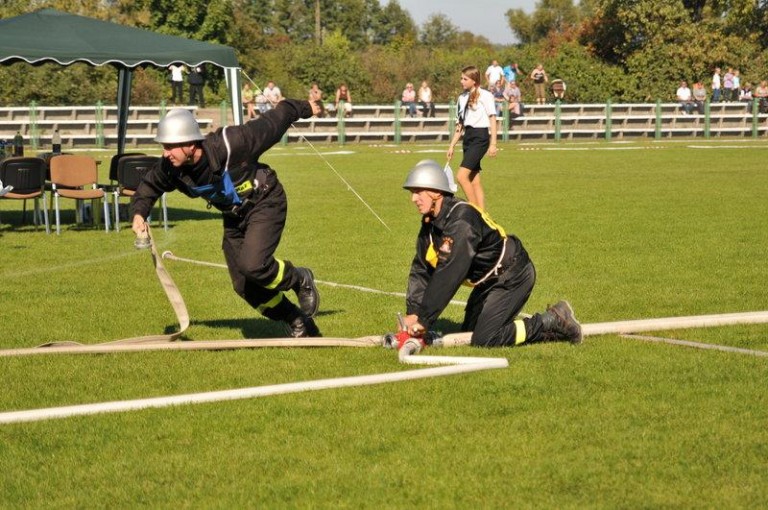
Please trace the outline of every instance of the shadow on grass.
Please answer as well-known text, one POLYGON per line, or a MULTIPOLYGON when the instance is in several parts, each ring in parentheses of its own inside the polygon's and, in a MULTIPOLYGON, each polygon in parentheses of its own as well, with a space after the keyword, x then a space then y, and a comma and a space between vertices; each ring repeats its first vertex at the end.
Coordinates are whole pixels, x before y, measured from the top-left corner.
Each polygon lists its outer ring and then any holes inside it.
POLYGON ((440 332, 444 335, 462 332, 461 329, 461 323, 456 322, 446 319, 438 319, 430 330, 440 332))
MULTIPOLYGON (((45 225, 41 217, 39 226, 34 225, 31 211, 13 210, 5 210, 0 213, 0 236, 4 233, 17 233, 24 234, 45 232, 45 225)), ((175 222, 186 221, 220 219, 221 213, 216 209, 206 210, 171 208, 168 212, 168 228, 174 228, 175 222)), ((70 209, 60 210, 60 228, 64 231, 96 231, 104 229, 103 222, 96 224, 91 222, 77 223, 74 210, 70 209)), ((55 211, 49 210, 49 221, 51 232, 55 233, 56 226, 55 221, 55 211)), ((158 224, 162 225, 162 217, 154 207, 152 218, 153 225, 158 224)), ((128 222, 127 215, 121 210, 121 229, 128 222)), ((110 208, 110 229, 115 230, 114 219, 110 208)))
POLYGON ((239 329, 242 333, 243 337, 248 339, 271 338, 281 338, 286 336, 286 331, 282 322, 269 320, 269 319, 259 317, 255 317, 250 319, 228 319, 214 320, 192 321, 190 325, 197 326, 202 326, 217 329, 221 328, 230 329, 239 329))

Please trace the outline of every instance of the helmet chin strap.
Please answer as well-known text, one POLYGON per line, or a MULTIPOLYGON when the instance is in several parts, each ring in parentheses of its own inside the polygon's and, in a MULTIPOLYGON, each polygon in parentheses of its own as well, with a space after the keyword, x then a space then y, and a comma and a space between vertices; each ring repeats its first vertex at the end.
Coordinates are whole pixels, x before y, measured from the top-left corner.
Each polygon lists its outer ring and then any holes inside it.
POLYGON ((195 145, 192 151, 188 153, 185 149, 184 155, 185 153, 186 160, 185 160, 187 164, 193 164, 194 162, 197 149, 197 146, 195 145))
POLYGON ((429 192, 429 196, 432 202, 430 208, 428 215, 433 218, 439 213, 438 201, 442 198, 442 194, 431 192, 429 192))

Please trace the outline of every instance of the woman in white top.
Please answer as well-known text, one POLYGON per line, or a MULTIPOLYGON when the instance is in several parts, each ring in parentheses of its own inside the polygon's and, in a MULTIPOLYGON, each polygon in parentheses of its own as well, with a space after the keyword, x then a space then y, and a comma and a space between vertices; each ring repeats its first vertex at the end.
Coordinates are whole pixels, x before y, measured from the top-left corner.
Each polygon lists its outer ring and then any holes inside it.
POLYGON ((455 146, 463 133, 463 159, 457 174, 457 180, 469 201, 480 208, 485 210, 484 193, 481 183, 480 175, 481 167, 480 163, 486 152, 491 157, 495 157, 497 153, 496 141, 497 137, 496 112, 494 98, 490 92, 480 87, 481 76, 477 68, 473 66, 462 69, 461 84, 464 91, 459 97, 457 103, 458 118, 455 132, 447 153, 448 161, 452 158, 455 146))
POLYGON ((427 81, 425 79, 422 83, 420 88, 418 92, 419 103, 422 109, 423 117, 435 117, 435 107, 434 103, 432 99, 432 92, 427 81))

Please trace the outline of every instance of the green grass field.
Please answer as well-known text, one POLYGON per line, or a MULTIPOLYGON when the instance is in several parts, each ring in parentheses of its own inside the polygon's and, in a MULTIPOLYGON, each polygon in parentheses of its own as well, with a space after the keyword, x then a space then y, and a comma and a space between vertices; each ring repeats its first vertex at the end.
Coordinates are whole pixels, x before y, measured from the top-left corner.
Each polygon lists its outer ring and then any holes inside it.
MULTIPOLYGON (((0 426, 0 507, 427 508, 756 508, 768 506, 768 358, 645 342, 608 335, 587 338, 583 345, 547 344, 492 350, 458 348, 430 354, 507 357, 509 369, 402 383, 0 426)), ((522 239, 536 265, 539 280, 525 311, 534 312, 561 298, 569 299, 583 323, 767 310, 768 146, 765 141, 732 140, 618 143, 502 144, 499 157, 485 160, 483 177, 489 210, 495 220, 522 239)), ((92 343, 175 330, 175 317, 156 278, 148 251, 136 251, 127 222, 119 233, 73 226, 73 212, 67 211, 61 237, 21 225, 20 203, 0 200, 0 348, 28 347, 61 339, 92 343)), ((403 293, 420 221, 401 186, 411 165, 428 156, 442 161, 444 146, 320 146, 319 151, 389 226, 385 228, 310 147, 278 145, 262 158, 277 170, 289 194, 289 220, 277 255, 313 269, 317 279, 403 293)), ((334 348, 43 356, 0 359, 0 412, 191 393, 404 370, 391 350, 334 348)), ((282 328, 261 318, 232 292, 226 270, 169 261, 165 264, 185 298, 192 320, 188 340, 280 337, 282 328)), ((318 324, 326 337, 355 337, 393 331, 403 298, 320 285, 322 300, 318 324)), ((220 263, 221 218, 201 203, 173 193, 169 198, 171 229, 154 228, 158 248, 183 257, 220 263)), ((768 325, 654 332, 658 336, 768 351, 768 325)), ((464 310, 450 305, 439 324, 444 333, 457 332, 464 310)))

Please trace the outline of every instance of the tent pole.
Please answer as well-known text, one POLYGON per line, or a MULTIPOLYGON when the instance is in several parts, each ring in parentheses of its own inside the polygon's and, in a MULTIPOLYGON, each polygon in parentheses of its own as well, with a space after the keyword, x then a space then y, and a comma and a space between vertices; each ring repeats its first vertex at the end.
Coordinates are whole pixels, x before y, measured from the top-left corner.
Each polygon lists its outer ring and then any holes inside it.
POLYGON ((242 125, 244 120, 243 117, 239 68, 233 67, 225 67, 225 74, 227 85, 229 92, 233 115, 233 125, 242 125))
POLYGON ((125 150, 125 143, 127 132, 127 125, 130 103, 130 96, 132 77, 132 69, 125 67, 120 67, 118 71, 118 85, 117 98, 118 120, 117 143, 117 154, 122 154, 125 150))

